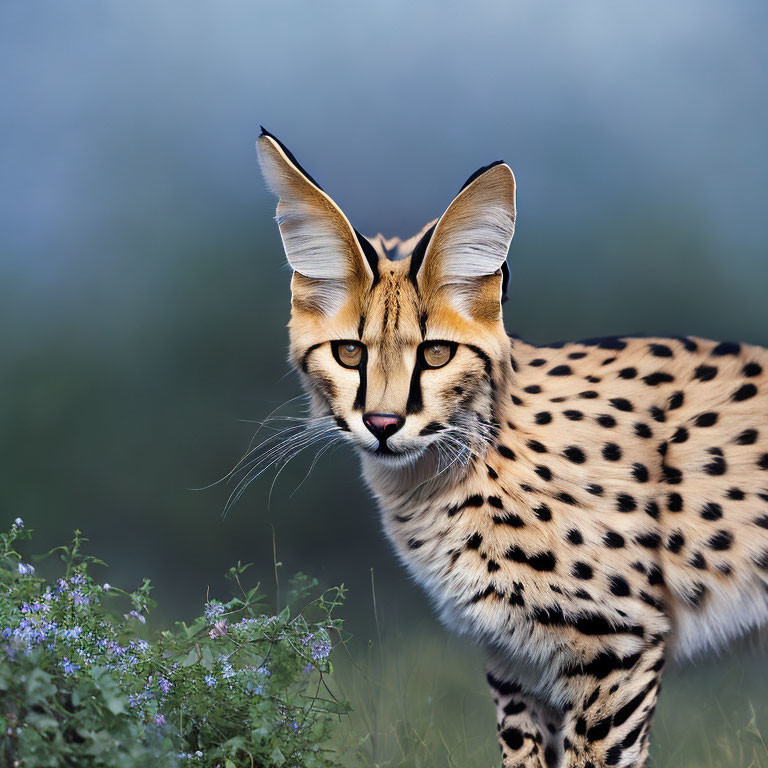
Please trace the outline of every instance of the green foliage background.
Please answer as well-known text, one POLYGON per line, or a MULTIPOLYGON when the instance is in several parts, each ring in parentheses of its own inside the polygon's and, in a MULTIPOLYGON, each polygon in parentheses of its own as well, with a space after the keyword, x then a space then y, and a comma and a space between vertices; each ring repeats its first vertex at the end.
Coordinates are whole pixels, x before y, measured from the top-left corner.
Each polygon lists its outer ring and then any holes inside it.
MULTIPOLYGON (((768 261, 765 244, 768 108, 764 95, 766 5, 757 0, 663 3, 556 2, 551 8, 518 2, 344 4, 293 3, 267 7, 243 0, 221 5, 110 2, 3 3, 0 12, 0 317, 0 511, 37 529, 40 549, 54 547, 79 526, 112 569, 112 581, 134 587, 146 576, 157 586, 158 624, 194 617, 207 592, 226 591, 221 575, 234 561, 255 562, 254 576, 274 592, 273 530, 282 570, 315 573, 325 584, 348 584, 347 625, 353 635, 348 683, 366 705, 358 726, 370 725, 372 765, 406 750, 440 766, 466 748, 463 765, 489 765, 495 760, 493 723, 476 652, 446 635, 392 556, 349 450, 326 456, 305 481, 310 456, 256 482, 225 520, 220 517, 229 489, 223 485, 192 492, 222 477, 246 449, 259 419, 300 392, 284 360, 290 295, 270 199, 259 178, 253 145, 260 121, 284 140, 364 232, 409 235, 442 210, 471 171, 501 155, 515 168, 519 189, 519 226, 510 255, 511 297, 505 309, 508 328, 536 342, 620 333, 693 334, 768 344, 768 261), (359 690, 372 665, 381 665, 380 683, 359 690), (371 569, 375 576, 380 637, 374 621, 371 569)), ((720 740, 748 733, 753 703, 757 731, 768 728, 764 657, 743 650, 725 659, 703 661, 669 676, 657 723, 655 752, 661 765, 731 764, 716 754, 720 740)))

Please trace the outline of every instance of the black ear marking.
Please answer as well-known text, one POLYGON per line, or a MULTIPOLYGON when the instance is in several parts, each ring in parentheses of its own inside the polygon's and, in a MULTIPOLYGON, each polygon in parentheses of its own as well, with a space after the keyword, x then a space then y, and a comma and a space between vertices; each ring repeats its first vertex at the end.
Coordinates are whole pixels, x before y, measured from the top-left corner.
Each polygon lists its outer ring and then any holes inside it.
POLYGON ((370 288, 372 288, 379 282, 378 259, 378 255, 369 240, 356 229, 354 229, 354 234, 369 265, 373 275, 373 281, 370 288))
POLYGON ((418 292, 417 276, 425 255, 427 248, 437 225, 437 221, 425 232, 412 251, 409 272, 409 278, 418 292))
POLYGON ((306 170, 298 161, 291 151, 275 136, 264 128, 263 126, 260 126, 261 133, 260 136, 265 136, 271 139, 276 143, 295 167, 315 186, 322 191, 326 191, 321 186, 306 170))
POLYGON ((476 170, 464 183, 458 192, 463 191, 467 187, 480 176, 492 168, 499 165, 503 164, 505 162, 502 160, 498 160, 491 163, 476 170))
POLYGON ((510 272, 506 259, 501 266, 502 275, 501 294, 500 303, 503 304, 508 300, 508 289, 510 277, 510 272))

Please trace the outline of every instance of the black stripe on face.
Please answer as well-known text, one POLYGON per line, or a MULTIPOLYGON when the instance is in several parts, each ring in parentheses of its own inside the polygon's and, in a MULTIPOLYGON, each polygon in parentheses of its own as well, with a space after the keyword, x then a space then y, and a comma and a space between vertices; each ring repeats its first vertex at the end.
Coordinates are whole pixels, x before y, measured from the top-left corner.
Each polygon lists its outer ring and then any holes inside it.
POLYGON ((469 349, 479 357, 483 360, 486 374, 492 381, 492 372, 493 370, 491 358, 482 350, 480 348, 473 345, 467 344, 467 348, 469 349))
POLYGON ((409 415, 420 413, 423 409, 423 400, 421 384, 421 372, 426 369, 419 349, 416 353, 416 359, 411 379, 408 397, 406 405, 406 414, 409 415))
POLYGON ((365 406, 367 385, 367 348, 363 345, 362 356, 358 368, 360 382, 352 408, 359 411, 363 410, 365 406))
POLYGON ((322 342, 315 344, 311 345, 303 354, 300 359, 299 364, 300 369, 305 373, 307 373, 309 355, 315 350, 322 346, 326 342, 322 342))

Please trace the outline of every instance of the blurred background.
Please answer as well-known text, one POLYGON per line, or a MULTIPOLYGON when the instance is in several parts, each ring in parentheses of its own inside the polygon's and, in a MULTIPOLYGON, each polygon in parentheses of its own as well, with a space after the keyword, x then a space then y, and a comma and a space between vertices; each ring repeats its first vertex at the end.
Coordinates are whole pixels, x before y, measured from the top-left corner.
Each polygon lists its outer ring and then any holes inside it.
MULTIPOLYGON (((513 167, 518 181, 518 229, 510 252, 511 298, 505 309, 508 329, 534 342, 621 333, 690 334, 768 344, 768 257, 765 241, 768 165, 767 6, 758 0, 528 3, 496 0, 365 3, 319 2, 57 2, 8 0, 0 8, 0 509, 7 522, 20 515, 36 532, 39 551, 62 542, 78 526, 111 567, 109 581, 131 587, 144 575, 155 582, 159 622, 195 615, 208 590, 224 593, 222 573, 237 560, 255 562, 254 575, 273 591, 273 534, 283 575, 302 570, 349 588, 350 653, 365 655, 369 640, 391 654, 378 662, 386 679, 398 681, 397 705, 410 717, 465 728, 466 765, 492 765, 496 754, 493 720, 476 652, 446 636, 389 551, 353 454, 344 448, 323 458, 305 480, 312 455, 257 480, 224 520, 221 514, 231 486, 194 491, 223 477, 247 448, 258 421, 301 391, 286 362, 289 285, 270 197, 261 181, 253 145, 261 123, 283 140, 365 234, 409 235, 441 213, 471 171, 501 157, 513 167), (372 572, 380 627, 374 628, 372 572)), ((706 662, 671 676, 656 732, 657 764, 666 765, 685 738, 690 756, 734 729, 768 728, 767 662, 744 652, 733 662, 706 662), (701 717, 700 728, 683 727, 680 712, 701 717)), ((399 715, 390 704, 360 707, 384 732, 399 715)))

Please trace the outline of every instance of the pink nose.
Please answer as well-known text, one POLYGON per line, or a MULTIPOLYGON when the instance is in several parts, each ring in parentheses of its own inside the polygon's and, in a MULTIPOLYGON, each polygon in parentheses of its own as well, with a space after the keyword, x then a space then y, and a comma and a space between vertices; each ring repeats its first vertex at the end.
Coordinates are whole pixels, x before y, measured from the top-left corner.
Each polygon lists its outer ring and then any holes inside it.
POLYGON ((401 428, 404 422, 403 418, 395 414, 368 413, 363 416, 363 421, 368 430, 380 441, 384 441, 401 428))

